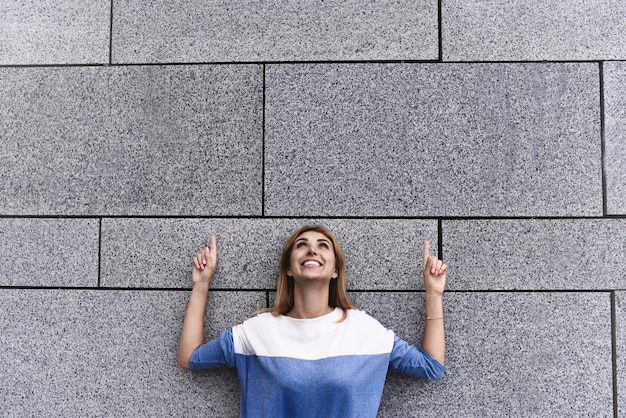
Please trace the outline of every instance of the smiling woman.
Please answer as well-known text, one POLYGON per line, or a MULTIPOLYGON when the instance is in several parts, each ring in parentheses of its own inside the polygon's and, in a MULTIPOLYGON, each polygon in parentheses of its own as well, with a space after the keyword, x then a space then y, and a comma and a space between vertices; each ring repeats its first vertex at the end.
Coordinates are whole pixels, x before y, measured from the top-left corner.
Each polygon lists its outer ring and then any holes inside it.
POLYGON ((313 318, 329 312, 329 308, 342 307, 344 320, 349 309, 356 309, 349 301, 345 284, 345 262, 343 252, 331 232, 322 226, 304 226, 294 233, 286 243, 281 256, 275 306, 270 310, 274 316, 283 315, 298 318, 313 318), (314 264, 320 264, 319 268, 314 264))
POLYGON ((421 349, 409 344, 350 303, 345 286, 345 265, 343 252, 331 232, 322 226, 304 226, 294 233, 285 244, 281 257, 275 306, 222 333, 220 338, 204 343, 204 315, 210 282, 217 260, 216 238, 211 237, 211 246, 194 257, 192 273, 193 287, 180 338, 178 360, 182 367, 195 370, 228 367, 237 367, 241 390, 241 417, 318 417, 323 416, 376 417, 388 368, 413 377, 432 380, 443 377, 445 344, 442 301, 447 267, 442 261, 430 256, 428 242, 424 244, 422 271, 426 297, 426 322, 421 349))

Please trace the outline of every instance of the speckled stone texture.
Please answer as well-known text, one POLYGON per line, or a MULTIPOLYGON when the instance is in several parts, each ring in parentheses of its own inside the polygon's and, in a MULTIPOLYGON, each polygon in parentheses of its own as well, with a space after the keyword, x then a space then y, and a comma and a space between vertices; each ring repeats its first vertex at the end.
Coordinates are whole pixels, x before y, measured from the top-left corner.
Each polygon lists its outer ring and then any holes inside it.
POLYGON ((626 215, 626 62, 606 62, 604 66, 605 128, 605 163, 607 190, 607 214, 618 215, 616 214, 626 215))
POLYGON ((578 216, 602 214, 601 147, 597 64, 578 63, 574 64, 465 64, 269 65, 266 70, 265 210, 267 215, 288 216, 578 216))
POLYGON ((0 286, 66 286, 70 287, 97 286, 98 274, 99 221, 95 219, 26 219, 0 218, 0 252, 2 259, 0 266, 0 286))
POLYGON ((0 5, 0 65, 67 64, 103 64, 109 62, 110 26, 110 0, 84 0, 80 1, 64 0, 1 0, 0 5))
POLYGON ((323 225, 332 231, 345 253, 347 284, 350 289, 387 289, 396 290, 423 289, 420 273, 423 240, 431 241, 431 254, 437 254, 437 221, 419 220, 375 220, 371 221, 342 219, 114 219, 103 219, 102 240, 101 285, 108 287, 187 288, 191 286, 190 277, 192 257, 209 243, 210 235, 215 235, 218 249, 218 263, 211 287, 221 289, 275 289, 278 275, 278 264, 283 245, 291 234, 306 224, 323 225))
POLYGON ((626 60, 626 3, 621 0, 593 1, 583 0, 572 0, 565 2, 556 0, 531 2, 523 0, 500 0, 485 2, 458 0, 442 0, 442 15, 443 59, 447 61, 468 60, 491 61, 588 60, 611 59, 626 60))
MULTIPOLYGON (((0 362, 3 366, 0 382, 0 409, 5 416, 238 416, 239 404, 237 375, 233 370, 210 371, 199 373, 185 371, 176 365, 176 348, 189 292, 120 291, 17 290, 1 289, 0 302, 3 313, 0 317, 0 362)), ((217 337, 220 331, 244 320, 253 308, 265 306, 265 293, 243 292, 213 292, 206 317, 208 339, 217 337)))
POLYGON ((607 290, 620 288, 626 279, 626 219, 564 219, 560 220, 452 220, 443 222, 443 253, 446 262, 453 266, 448 290, 607 290))
POLYGON ((618 408, 617 416, 626 416, 626 353, 624 349, 626 346, 626 292, 622 291, 616 293, 615 300, 616 322, 616 346, 617 350, 616 354, 617 372, 617 380, 618 396, 617 400, 618 408))
POLYGON ((30 68, 0 68, 0 153, 3 163, 0 167, 0 192, 5 198, 0 201, 0 214, 23 215, 174 215, 259 215, 261 211, 262 73, 260 66, 164 66, 30 68))
POLYGON ((450 293, 445 298, 445 307, 447 340, 446 375, 436 393, 436 400, 421 407, 419 398, 400 399, 401 390, 396 389, 392 398, 393 405, 402 405, 414 414, 420 411, 420 416, 477 416, 494 417, 511 416, 526 417, 549 416, 612 416, 611 328, 607 319, 610 315, 610 298, 608 293, 450 293))
POLYGON ((172 2, 165 0, 146 2, 138 0, 115 0, 114 5, 113 36, 113 63, 173 62, 226 62, 351 60, 392 59, 433 60, 438 58, 438 9, 436 0, 413 1, 399 0, 384 2, 354 0, 317 2, 301 1, 239 1, 235 2, 190 0, 172 2))

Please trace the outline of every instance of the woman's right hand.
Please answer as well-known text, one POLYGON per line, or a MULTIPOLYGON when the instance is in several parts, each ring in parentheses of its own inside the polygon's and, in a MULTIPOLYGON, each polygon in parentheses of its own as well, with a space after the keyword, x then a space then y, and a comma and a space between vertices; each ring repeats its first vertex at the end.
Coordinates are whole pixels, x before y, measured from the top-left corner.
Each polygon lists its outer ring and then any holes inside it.
POLYGON ((211 235, 210 242, 210 246, 204 249, 193 258, 192 279, 192 283, 195 287, 196 284, 204 284, 208 285, 210 282, 216 266, 217 258, 217 250, 215 237, 211 235))
POLYGON ((431 291, 440 296, 443 295, 446 281, 447 269, 449 267, 437 258, 429 255, 429 242, 425 240, 423 250, 423 257, 422 270, 425 289, 428 294, 431 291))

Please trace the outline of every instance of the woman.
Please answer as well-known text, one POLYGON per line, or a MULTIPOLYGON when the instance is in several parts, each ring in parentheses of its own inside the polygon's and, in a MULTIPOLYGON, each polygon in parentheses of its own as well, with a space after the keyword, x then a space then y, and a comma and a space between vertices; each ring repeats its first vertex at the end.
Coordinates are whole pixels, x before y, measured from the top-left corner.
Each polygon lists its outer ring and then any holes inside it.
POLYGON ((275 306, 222 333, 217 339, 204 344, 204 314, 210 281, 216 265, 216 240, 211 236, 210 246, 194 257, 192 273, 193 287, 181 334, 178 355, 178 365, 194 370, 221 367, 236 367, 241 383, 241 417, 336 417, 374 417, 377 412, 387 371, 391 369, 417 378, 436 379, 443 377, 445 345, 442 302, 447 266, 435 257, 429 257, 429 242, 424 243, 422 273, 424 278, 426 319, 421 349, 410 345, 363 312, 355 309, 348 299, 345 284, 345 269, 343 252, 330 231, 320 226, 304 226, 294 233, 286 243, 281 257, 275 306))

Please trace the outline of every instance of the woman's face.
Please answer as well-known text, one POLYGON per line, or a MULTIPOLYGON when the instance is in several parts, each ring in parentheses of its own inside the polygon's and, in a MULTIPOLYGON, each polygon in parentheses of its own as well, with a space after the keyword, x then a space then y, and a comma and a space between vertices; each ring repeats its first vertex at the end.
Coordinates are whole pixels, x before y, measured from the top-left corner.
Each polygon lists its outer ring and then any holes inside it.
POLYGON ((303 279, 308 280, 329 280, 332 278, 336 278, 338 274, 335 265, 335 254, 333 244, 330 239, 321 233, 313 231, 308 231, 299 235, 294 244, 290 258, 290 266, 286 274, 297 280, 303 279))

